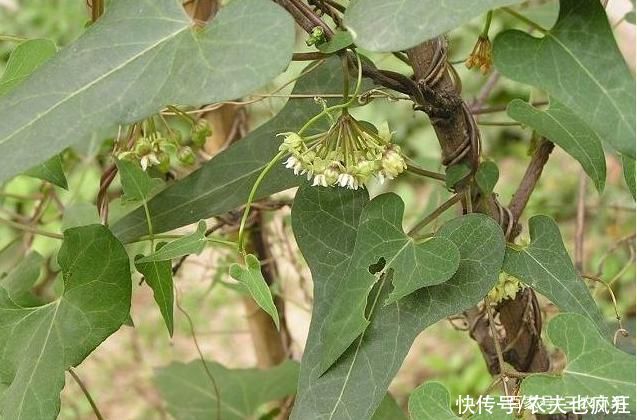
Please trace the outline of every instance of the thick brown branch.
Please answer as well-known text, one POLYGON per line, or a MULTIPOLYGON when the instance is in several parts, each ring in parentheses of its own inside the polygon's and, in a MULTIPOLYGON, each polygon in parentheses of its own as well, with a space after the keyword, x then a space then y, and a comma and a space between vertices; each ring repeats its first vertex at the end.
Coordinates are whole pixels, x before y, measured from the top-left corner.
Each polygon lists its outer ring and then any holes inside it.
MULTIPOLYGON (((480 134, 469 108, 461 99, 453 72, 446 65, 446 45, 443 39, 434 39, 408 50, 417 83, 421 90, 421 95, 412 95, 420 109, 428 114, 437 135, 442 151, 444 165, 464 162, 475 171, 479 162, 480 144, 480 134)), ((501 326, 504 330, 504 339, 502 343, 505 361, 521 372, 549 370, 549 359, 540 338, 541 326, 541 316, 535 295, 531 289, 526 289, 513 299, 507 300, 497 308, 501 326)), ((493 342, 489 321, 482 309, 474 308, 465 312, 470 327, 470 334, 479 344, 490 372, 495 373, 499 372, 497 352, 493 342)), ((498 221, 509 236, 515 236, 519 230, 515 222, 519 217, 519 213, 515 216, 499 203, 495 195, 484 196, 474 192, 471 206, 473 210, 484 213, 498 221)), ((541 164, 533 165, 532 174, 525 178, 523 190, 520 195, 517 211, 521 212, 525 205, 546 159, 541 164)), ((456 185, 456 190, 469 187, 473 191, 478 191, 470 175, 465 182, 456 185)), ((545 153, 547 146, 543 146, 541 153, 545 153)))

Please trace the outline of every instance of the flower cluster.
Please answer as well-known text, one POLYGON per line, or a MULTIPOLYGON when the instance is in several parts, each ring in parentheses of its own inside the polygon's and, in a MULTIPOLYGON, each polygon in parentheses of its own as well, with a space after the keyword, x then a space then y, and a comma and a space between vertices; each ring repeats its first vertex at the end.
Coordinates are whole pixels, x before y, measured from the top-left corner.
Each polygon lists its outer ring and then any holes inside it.
POLYGON ((478 39, 471 53, 465 63, 465 64, 468 69, 477 68, 484 76, 490 72, 492 64, 492 46, 488 37, 481 35, 478 39))
POLYGON ((146 133, 137 139, 133 148, 118 154, 118 159, 138 161, 144 171, 151 167, 155 167, 161 172, 169 172, 171 165, 171 154, 184 166, 192 166, 196 161, 196 155, 192 148, 199 149, 205 144, 207 138, 212 132, 206 121, 202 119, 192 124, 190 137, 183 137, 179 131, 171 129, 168 133, 164 134, 159 131, 153 131, 146 133))
POLYGON ((285 138, 279 150, 289 153, 285 166, 293 170, 296 175, 306 175, 308 180, 313 179, 313 186, 338 186, 356 190, 363 187, 374 176, 382 183, 387 179, 393 179, 407 168, 398 145, 391 144, 391 135, 388 130, 380 133, 371 124, 357 121, 345 111, 326 132, 310 136, 303 137, 297 133, 283 133, 285 138))
POLYGON ((495 304, 499 303, 504 300, 514 298, 519 290, 521 290, 524 286, 517 278, 507 274, 501 271, 498 281, 492 290, 488 293, 488 297, 491 302, 495 304))

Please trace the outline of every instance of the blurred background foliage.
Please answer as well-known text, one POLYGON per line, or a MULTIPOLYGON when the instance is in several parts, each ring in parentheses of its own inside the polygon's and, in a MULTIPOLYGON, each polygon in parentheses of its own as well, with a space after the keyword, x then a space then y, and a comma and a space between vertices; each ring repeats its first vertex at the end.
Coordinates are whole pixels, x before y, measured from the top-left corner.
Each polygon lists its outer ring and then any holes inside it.
MULTIPOLYGON (((77 368, 107 418, 134 419, 165 418, 166 413, 150 380, 152 369, 175 360, 190 360, 196 357, 188 323, 182 314, 176 313, 175 337, 170 340, 148 288, 136 286, 132 312, 135 329, 124 327, 77 368)), ((633 338, 635 330, 635 276, 634 253, 635 205, 623 181, 621 166, 613 153, 607 152, 608 177, 605 191, 599 195, 590 181, 584 186, 586 215, 583 272, 594 273, 613 285, 619 313, 633 338)), ((180 302, 191 316, 205 356, 233 368, 255 365, 255 357, 240 296, 228 283, 227 268, 233 258, 222 250, 208 250, 196 258, 189 258, 176 281, 180 302)), ((64 153, 64 165, 69 184, 68 192, 23 175, 0 187, 0 218, 27 221, 36 214, 42 230, 59 232, 67 227, 99 221, 95 204, 101 172, 107 164, 112 140, 102 139, 64 153)), ((464 332, 454 329, 449 321, 441 321, 419 337, 390 389, 403 407, 411 390, 426 379, 438 379, 450 389, 451 395, 468 394, 476 396, 487 389, 491 380, 476 344, 464 332)), ((0 34, 24 38, 50 38, 61 48, 80 35, 89 22, 84 0, 0 0, 0 34)), ((308 328, 311 287, 308 273, 293 241, 287 209, 268 217, 268 230, 281 273, 275 289, 288 302, 287 317, 293 340, 293 357, 300 357, 308 328)), ((578 195, 582 171, 577 162, 556 147, 522 220, 536 214, 546 214, 558 220, 569 252, 573 255, 578 195)), ((379 99, 352 112, 357 117, 378 124, 387 122, 404 151, 421 166, 441 172, 440 151, 432 128, 423 113, 414 113, 408 101, 379 99)), ((526 167, 532 145, 532 132, 523 126, 481 126, 485 158, 495 161, 500 169, 500 178, 495 191, 508 203, 526 167)), ((10 271, 29 245, 46 258, 36 289, 43 299, 53 299, 59 290, 55 257, 60 241, 37 235, 27 235, 0 224, 0 273, 10 271)), ((444 186, 405 175, 387 186, 371 185, 372 195, 391 188, 405 200, 407 227, 451 196, 444 186)), ((450 56, 461 78, 465 100, 473 100, 489 77, 465 68, 464 63, 483 27, 482 17, 449 34, 450 56)), ((609 17, 630 67, 634 71, 634 27, 622 19, 630 9, 630 1, 609 0, 609 17)), ((492 107, 505 105, 514 98, 544 100, 542 93, 501 78, 486 105, 492 107)), ((76 384, 67 378, 60 419, 92 419, 91 410, 76 384)), ((287 100, 277 95, 246 106, 251 129, 273 117, 287 100)), ((547 28, 551 26, 557 15, 557 1, 534 1, 520 6, 521 11, 547 28)), ((293 62, 285 73, 259 91, 265 95, 295 77, 306 64, 293 62)), ((614 306, 605 288, 591 283, 595 297, 610 321, 614 322, 614 306)), ((367 54, 379 67, 408 73, 406 65, 391 55, 367 54)), ((490 35, 516 24, 505 15, 496 12, 490 35)), ((4 66, 16 42, 1 40, 0 45, 0 70, 4 66)), ((511 123, 504 112, 480 116, 479 122, 511 123)), ((111 205, 111 221, 128 210, 116 200, 111 205)), ((634 338, 623 340, 621 345, 634 353, 634 338)), ((546 316, 556 313, 552 305, 543 300, 546 316)), ((300 33, 297 51, 308 50, 300 33)), ((449 211, 439 222, 456 215, 449 211)), ((185 173, 184 168, 175 170, 178 177, 185 173)), ((287 86, 281 93, 289 93, 293 86, 287 86)), ((280 196, 292 198, 293 190, 280 196)), ((520 240, 529 240, 525 230, 520 240)))

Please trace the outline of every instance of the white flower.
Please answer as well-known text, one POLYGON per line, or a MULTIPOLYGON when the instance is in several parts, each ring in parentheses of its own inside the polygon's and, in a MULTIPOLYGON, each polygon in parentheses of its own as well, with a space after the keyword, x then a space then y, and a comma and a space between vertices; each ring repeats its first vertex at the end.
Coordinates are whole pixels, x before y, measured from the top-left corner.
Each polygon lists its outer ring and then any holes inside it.
POLYGON ((285 164, 286 168, 291 169, 293 169, 295 175, 303 174, 307 171, 303 168, 303 165, 301 161, 294 156, 290 156, 286 161, 285 164))
POLYGON ((155 153, 154 152, 148 154, 144 156, 140 159, 140 164, 143 170, 146 171, 146 169, 150 166, 157 165, 161 164, 157 157, 155 153))
POLYGON ((314 179, 312 186, 318 186, 327 187, 328 185, 326 178, 324 174, 319 174, 315 176, 314 179))
POLYGON ((360 185, 357 179, 352 175, 348 173, 341 173, 339 176, 337 181, 338 185, 342 187, 346 187, 353 190, 357 190, 360 186, 360 185))

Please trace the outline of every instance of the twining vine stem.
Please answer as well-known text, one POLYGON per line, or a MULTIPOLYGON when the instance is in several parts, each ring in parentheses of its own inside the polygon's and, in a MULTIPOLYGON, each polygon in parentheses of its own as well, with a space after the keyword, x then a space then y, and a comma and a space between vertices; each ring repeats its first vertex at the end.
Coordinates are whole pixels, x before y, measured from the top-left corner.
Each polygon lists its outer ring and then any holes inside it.
POLYGON ((105 420, 101 413, 90 393, 88 389, 85 385, 81 379, 75 372, 72 368, 69 368, 68 371, 73 379, 78 385, 82 391, 90 405, 95 415, 98 420, 105 420))

